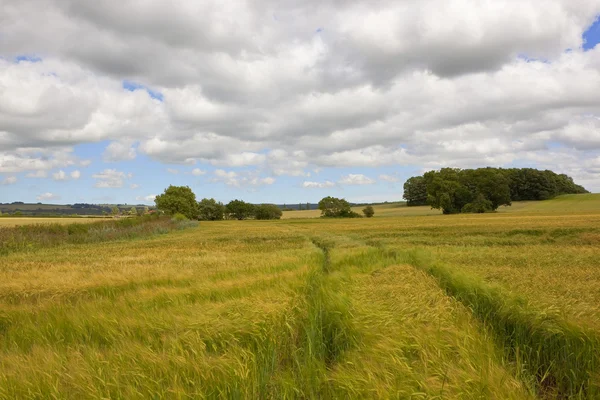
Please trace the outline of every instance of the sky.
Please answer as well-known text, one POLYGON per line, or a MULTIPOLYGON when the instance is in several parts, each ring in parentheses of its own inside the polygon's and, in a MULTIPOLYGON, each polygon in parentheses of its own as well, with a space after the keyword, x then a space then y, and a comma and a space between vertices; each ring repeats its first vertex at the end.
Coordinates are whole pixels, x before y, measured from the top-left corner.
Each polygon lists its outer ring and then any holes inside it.
POLYGON ((237 198, 252 202, 305 203, 330 195, 356 202, 400 201, 404 180, 441 167, 534 167, 568 174, 590 191, 600 192, 600 4, 595 0, 546 0, 541 8, 539 0, 347 0, 307 0, 155 1, 3 0, 0 10, 0 202, 148 204, 170 184, 191 186, 198 198, 211 197, 224 202, 237 198))

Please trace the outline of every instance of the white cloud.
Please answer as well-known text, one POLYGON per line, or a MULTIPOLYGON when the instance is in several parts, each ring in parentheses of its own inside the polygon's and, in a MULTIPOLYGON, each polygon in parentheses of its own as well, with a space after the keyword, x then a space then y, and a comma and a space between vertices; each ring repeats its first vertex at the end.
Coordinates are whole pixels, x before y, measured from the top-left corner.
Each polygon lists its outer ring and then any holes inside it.
POLYGON ((376 181, 362 174, 350 174, 345 176, 344 176, 337 182, 341 185, 367 185, 374 184, 375 182, 376 181))
POLYGON ((130 189, 136 189, 140 188, 140 185, 138 184, 132 183, 134 184, 130 184, 130 189))
POLYGON ((302 185, 305 188, 330 188, 335 186, 335 183, 330 181, 319 182, 309 181, 304 181, 302 185))
POLYGON ((56 181, 64 181, 68 179, 68 178, 66 174, 63 170, 60 170, 55 173, 52 174, 52 179, 56 181))
POLYGON ((171 174, 178 174, 179 172, 179 170, 178 169, 168 168, 167 167, 167 172, 171 174))
POLYGON ((119 171, 115 169, 106 169, 101 172, 92 175, 92 178, 96 179, 97 181, 93 187, 100 188, 119 188, 123 187, 125 180, 132 177, 131 173, 127 174, 123 172, 119 171))
POLYGON ((13 176, 9 176, 0 181, 0 185, 10 185, 14 184, 18 181, 17 177, 13 176))
POLYGON ((194 168, 191 172, 192 175, 197 176, 201 176, 206 174, 206 171, 198 168, 194 168))
POLYGON ((41 201, 58 200, 61 198, 60 196, 49 192, 47 192, 37 196, 37 201, 41 201))
POLYGON ((70 173, 71 178, 75 180, 79 179, 81 176, 81 172, 79 170, 75 170, 70 173))
POLYGON ((259 176, 257 172, 251 171, 243 171, 238 173, 233 171, 227 171, 220 169, 214 171, 214 176, 211 180, 211 182, 216 182, 223 183, 226 185, 239 188, 248 187, 257 187, 275 184, 276 179, 270 176, 264 177, 259 176))
POLYGON ((105 162, 112 162, 125 161, 132 160, 136 158, 136 151, 134 147, 132 147, 132 141, 117 141, 115 142, 111 142, 106 148, 103 154, 103 158, 105 162))
POLYGON ((378 178, 381 181, 392 183, 394 183, 399 182, 400 178, 396 175, 381 174, 378 178))
POLYGON ((153 203, 157 195, 151 194, 152 195, 142 196, 138 196, 136 197, 136 201, 138 201, 146 203, 153 203))
POLYGON ((33 178, 45 178, 49 175, 48 174, 46 170, 39 170, 37 171, 28 173, 26 176, 26 177, 33 178))
POLYGON ((3 39, 3 57, 0 61, 0 173, 11 174, 88 166, 91 161, 74 156, 75 145, 108 141, 103 157, 106 162, 133 160, 139 153, 166 164, 192 165, 199 162, 224 168, 243 167, 253 170, 229 182, 235 185, 272 176, 308 176, 307 171, 328 167, 416 166, 422 168, 519 164, 538 165, 537 159, 556 154, 546 167, 600 182, 600 173, 591 166, 600 153, 599 125, 600 47, 583 52, 582 34, 600 13, 598 0, 547 0, 541 8, 538 0, 475 2, 460 0, 424 0, 417 2, 330 1, 280 2, 261 0, 250 2, 153 2, 149 4, 44 0, 43 7, 31 2, 8 0, 0 10, 0 35, 3 39), (132 79, 154 91, 156 99, 145 90, 123 90, 123 80, 132 79), (24 54, 43 54, 42 62, 13 62, 13 57, 24 54), (574 155, 581 163, 559 165, 559 160, 574 155), (78 46, 76 38, 85 38, 86 46, 78 46))

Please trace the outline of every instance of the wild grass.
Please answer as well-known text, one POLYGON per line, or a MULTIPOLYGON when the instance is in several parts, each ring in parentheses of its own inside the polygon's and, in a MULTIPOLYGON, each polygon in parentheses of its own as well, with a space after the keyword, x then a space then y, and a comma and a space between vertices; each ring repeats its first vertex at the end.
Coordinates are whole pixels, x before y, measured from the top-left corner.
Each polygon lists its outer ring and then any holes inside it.
POLYGON ((15 251, 29 250, 42 247, 48 247, 76 243, 92 243, 123 239, 128 239, 166 233, 176 229, 184 229, 188 227, 197 226, 197 222, 158 216, 142 216, 144 217, 129 218, 117 220, 103 221, 88 224, 76 223, 69 224, 51 223, 22 225, 11 227, 0 227, 0 255, 15 251))
POLYGON ((600 329, 599 233, 600 213, 590 209, 580 212, 499 213, 473 216, 407 216, 344 220, 300 219, 277 221, 223 221, 201 223, 196 229, 170 230, 169 234, 145 236, 145 240, 117 240, 65 243, 10 252, 0 257, 0 398, 279 398, 368 398, 459 399, 598 398, 597 339, 600 329))
POLYGON ((0 227, 11 227, 23 225, 40 224, 64 224, 85 223, 96 222, 105 218, 101 217, 79 217, 75 218, 63 217, 12 217, 2 216, 0 219, 0 227))

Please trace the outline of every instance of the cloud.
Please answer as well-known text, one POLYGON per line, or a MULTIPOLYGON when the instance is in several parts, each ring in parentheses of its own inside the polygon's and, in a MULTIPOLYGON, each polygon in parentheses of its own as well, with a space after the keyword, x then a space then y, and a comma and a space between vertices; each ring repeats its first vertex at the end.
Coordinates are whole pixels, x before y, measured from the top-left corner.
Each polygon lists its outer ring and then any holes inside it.
POLYGON ((538 0, 477 2, 465 7, 465 0, 423 0, 418 2, 338 1, 275 2, 268 0, 223 3, 215 1, 171 3, 160 1, 144 4, 44 0, 42 8, 30 2, 8 0, 0 15, 4 59, 0 59, 0 150, 0 173, 48 171, 90 164, 74 155, 75 146, 87 143, 109 142, 102 155, 105 162, 132 160, 139 154, 166 164, 194 165, 199 162, 224 168, 249 168, 248 181, 283 176, 308 176, 307 171, 330 167, 416 166, 420 169, 443 166, 536 165, 551 152, 555 161, 575 155, 581 164, 547 162, 548 168, 600 180, 593 164, 600 152, 599 127, 600 46, 584 52, 582 34, 600 13, 598 0, 547 0, 541 8, 538 0), (25 54, 43 54, 41 59, 12 60, 25 54), (86 47, 76 44, 83 37, 86 47))
POLYGON ((259 176, 257 172, 251 171, 233 172, 235 171, 227 171, 220 169, 218 169, 213 172, 214 176, 211 180, 211 182, 225 183, 225 185, 239 188, 248 187, 253 188, 268 185, 275 183, 276 179, 270 176, 264 177, 259 176))
POLYGON ((115 169, 106 169, 101 172, 92 175, 92 178, 96 179, 97 181, 93 187, 100 188, 122 188, 126 179, 130 179, 133 175, 131 173, 127 174, 123 172, 119 171, 115 169))
POLYGON ((14 184, 18 181, 17 177, 13 176, 9 176, 0 181, 0 185, 10 185, 14 184))
POLYGON ((398 181, 400 180, 399 176, 395 175, 382 174, 377 178, 381 181, 392 183, 400 182, 398 181))
POLYGON ((75 180, 79 179, 81 176, 81 172, 79 170, 75 170, 70 173, 71 178, 75 180))
POLYGON ((130 189, 136 189, 140 188, 140 185, 138 184, 132 183, 134 184, 130 184, 130 189))
POLYGON ((48 192, 41 194, 36 197, 37 201, 41 201, 58 200, 62 197, 59 197, 61 196, 48 192))
POLYGON ((125 161, 132 160, 136 158, 136 151, 134 147, 132 147, 132 141, 117 141, 115 142, 111 142, 106 148, 103 154, 103 158, 105 162, 112 162, 125 161))
POLYGON ((52 179, 56 181, 64 181, 68 179, 66 173, 62 170, 60 170, 55 173, 52 174, 52 179))
POLYGON ((201 176, 206 174, 207 172, 204 170, 198 169, 200 168, 196 168, 191 171, 191 173, 192 175, 197 176, 201 176))
POLYGON ((178 174, 179 172, 179 170, 178 169, 168 168, 167 167, 167 172, 171 174, 178 174))
POLYGON ((157 195, 151 194, 152 195, 142 196, 138 196, 136 197, 136 201, 139 201, 145 203, 153 203, 157 195))
POLYGON ((37 171, 28 173, 27 175, 26 173, 26 177, 31 178, 46 178, 48 175, 47 171, 43 170, 39 170, 37 171))
POLYGON ((335 183, 330 181, 319 182, 309 181, 304 181, 302 185, 302 187, 307 188, 330 188, 335 186, 335 183))
POLYGON ((367 185, 374 184, 375 182, 376 181, 362 174, 348 174, 350 175, 343 176, 338 182, 338 184, 343 185, 367 185))

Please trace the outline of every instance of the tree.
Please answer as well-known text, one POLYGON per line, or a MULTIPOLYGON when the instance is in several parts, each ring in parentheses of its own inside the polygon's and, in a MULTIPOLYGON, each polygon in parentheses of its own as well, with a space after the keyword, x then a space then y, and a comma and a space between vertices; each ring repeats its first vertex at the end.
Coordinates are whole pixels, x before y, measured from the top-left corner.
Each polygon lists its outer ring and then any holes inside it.
POLYGON ((149 207, 145 206, 144 209, 144 214, 148 214, 149 212, 149 207))
POLYGON ((197 216, 197 206, 195 194, 193 192, 188 186, 176 186, 170 185, 164 192, 163 194, 156 196, 155 201, 157 209, 169 215, 173 215, 177 213, 181 213, 190 219, 195 219, 197 216))
POLYGON ((254 205, 237 199, 229 202, 226 206, 226 212, 230 218, 239 220, 243 220, 248 218, 254 215, 254 205))
POLYGON ((369 205, 362 210, 364 214, 367 218, 369 218, 373 217, 375 212, 374 211, 373 207, 369 205))
POLYGON ((461 213, 482 213, 489 212, 495 210, 491 201, 486 199, 484 195, 480 193, 473 202, 467 204, 462 208, 461 213))
POLYGON ((404 190, 403 198, 407 201, 407 206, 412 206, 427 205, 427 187, 426 182, 423 176, 416 176, 408 179, 403 186, 404 190))
POLYGON ((321 217, 346 217, 350 218, 360 216, 351 210, 351 206, 346 200, 329 196, 324 198, 318 203, 318 207, 321 212, 321 217))
POLYGON ((281 209, 277 206, 273 204, 262 204, 255 207, 255 218, 258 220, 265 220, 280 219, 282 215, 281 209))
POLYGON ((118 215, 120 214, 120 210, 117 206, 113 206, 111 210, 111 214, 114 215, 118 215))
POLYGON ((444 214, 449 214, 460 213, 463 207, 473 200, 473 196, 469 189, 462 184, 460 180, 460 169, 444 168, 439 171, 430 171, 424 174, 428 195, 427 202, 432 208, 441 209, 444 214))
POLYGON ((225 207, 222 202, 218 202, 213 198, 203 198, 198 204, 198 214, 200 220, 208 220, 212 221, 217 220, 223 220, 225 212, 225 207))
POLYGON ((132 215, 137 215, 137 211, 136 207, 131 207, 129 214, 132 215))

